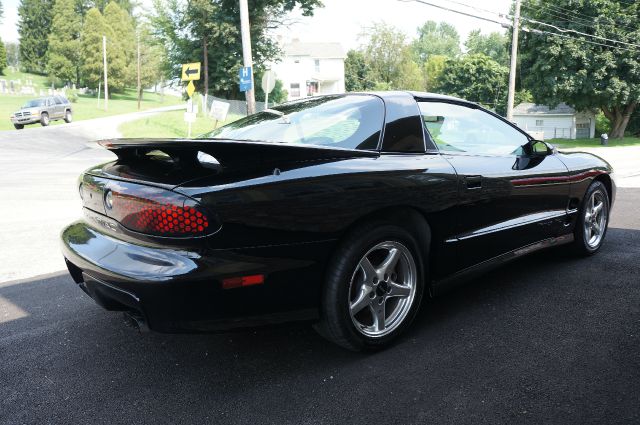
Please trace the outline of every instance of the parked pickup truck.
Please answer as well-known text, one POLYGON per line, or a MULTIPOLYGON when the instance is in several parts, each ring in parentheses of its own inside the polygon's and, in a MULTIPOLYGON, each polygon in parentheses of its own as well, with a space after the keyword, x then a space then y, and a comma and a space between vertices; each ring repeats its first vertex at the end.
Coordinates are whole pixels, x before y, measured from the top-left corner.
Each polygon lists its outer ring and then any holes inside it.
POLYGON ((16 129, 23 129, 25 125, 39 123, 43 126, 48 126, 52 120, 63 120, 69 124, 72 120, 72 110, 71 103, 63 96, 56 95, 32 100, 28 101, 20 110, 11 115, 10 119, 16 129))

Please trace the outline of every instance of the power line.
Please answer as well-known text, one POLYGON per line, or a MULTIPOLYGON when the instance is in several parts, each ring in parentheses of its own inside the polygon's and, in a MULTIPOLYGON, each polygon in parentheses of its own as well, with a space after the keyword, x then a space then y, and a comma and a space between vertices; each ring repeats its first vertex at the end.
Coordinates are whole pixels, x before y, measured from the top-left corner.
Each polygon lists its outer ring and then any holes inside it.
MULTIPOLYGON (((535 25, 539 25, 552 28, 562 34, 554 32, 540 30, 536 28, 528 28, 527 31, 536 33, 561 36, 563 38, 575 40, 581 42, 633 52, 637 52, 640 45, 600 36, 594 35, 571 29, 568 29, 533 19, 522 16, 521 19, 535 25), (594 38, 613 43, 621 44, 634 47, 634 49, 591 41, 569 36, 565 33, 574 33, 582 36, 594 38)), ((480 16, 443 6, 423 0, 398 0, 404 2, 414 2, 423 4, 451 12, 478 19, 498 24, 506 28, 512 27, 511 23, 498 21, 487 17, 480 16)), ((494 14, 504 19, 513 18, 510 14, 504 14, 480 8, 454 0, 449 0, 450 2, 465 6, 474 9, 494 14)))
POLYGON ((550 35, 572 40, 574 41, 607 47, 624 51, 634 52, 638 52, 638 50, 616 46, 611 45, 575 37, 548 31, 532 28, 524 27, 521 29, 525 32, 544 35, 550 35))
POLYGON ((577 34, 598 39, 615 43, 622 44, 635 47, 640 48, 640 44, 630 43, 601 36, 586 33, 572 29, 563 28, 550 24, 526 17, 522 17, 522 20, 526 21, 533 24, 540 25, 552 28, 562 33, 566 33, 568 32, 577 34))
MULTIPOLYGON (((525 6, 531 9, 536 8, 535 10, 543 12, 568 21, 574 23, 587 26, 593 26, 595 20, 601 18, 601 16, 593 16, 561 7, 549 4, 544 6, 532 3, 530 4, 525 4, 525 6), (570 14, 574 16, 569 16, 570 14)), ((612 17, 605 17, 610 19, 619 26, 626 28, 633 32, 637 31, 637 29, 619 21, 612 17)))
MULTIPOLYGON (((611 42, 640 48, 640 44, 630 43, 623 41, 586 33, 572 29, 568 29, 560 27, 544 22, 522 16, 521 19, 530 23, 550 27, 560 32, 564 33, 571 32, 576 34, 611 42)), ((504 14, 480 8, 455 0, 448 0, 449 2, 465 6, 474 9, 494 14, 502 18, 512 18, 512 15, 504 14)), ((479 19, 488 20, 487 18, 481 17, 463 12, 457 11, 420 0, 400 0, 403 1, 413 1, 429 5, 443 9, 463 14, 467 16, 471 16, 479 19)))
POLYGON ((504 27, 508 27, 511 25, 505 22, 501 22, 488 18, 475 15, 450 8, 432 3, 422 0, 397 0, 403 2, 413 2, 420 3, 437 8, 451 12, 478 19, 498 24, 504 27))

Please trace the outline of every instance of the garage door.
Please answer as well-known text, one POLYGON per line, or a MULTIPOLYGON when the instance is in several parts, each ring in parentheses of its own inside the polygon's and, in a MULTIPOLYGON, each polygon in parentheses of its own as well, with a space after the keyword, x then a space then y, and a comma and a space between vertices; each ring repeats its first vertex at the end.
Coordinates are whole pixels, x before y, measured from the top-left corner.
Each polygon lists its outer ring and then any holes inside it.
POLYGON ((576 138, 580 139, 589 138, 590 136, 590 123, 577 123, 576 126, 576 138))

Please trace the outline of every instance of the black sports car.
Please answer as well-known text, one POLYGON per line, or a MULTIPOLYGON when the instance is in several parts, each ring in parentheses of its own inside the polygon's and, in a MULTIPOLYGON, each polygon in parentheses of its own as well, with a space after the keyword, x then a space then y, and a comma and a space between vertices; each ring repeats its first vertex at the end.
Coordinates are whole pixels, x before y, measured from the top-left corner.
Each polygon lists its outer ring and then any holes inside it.
POLYGON ((596 253, 602 246, 615 193, 611 167, 599 157, 583 153, 561 153, 546 143, 538 141, 495 114, 469 102, 444 96, 411 91, 322 96, 289 103, 252 115, 218 129, 198 140, 113 140, 100 143, 117 155, 117 160, 88 170, 81 176, 79 189, 84 205, 84 219, 70 225, 62 232, 62 247, 72 278, 100 305, 110 310, 125 310, 139 325, 163 332, 199 332, 296 320, 313 321, 321 334, 344 347, 355 350, 387 344, 410 325, 424 296, 433 296, 477 273, 539 249, 560 245, 584 256, 596 253))

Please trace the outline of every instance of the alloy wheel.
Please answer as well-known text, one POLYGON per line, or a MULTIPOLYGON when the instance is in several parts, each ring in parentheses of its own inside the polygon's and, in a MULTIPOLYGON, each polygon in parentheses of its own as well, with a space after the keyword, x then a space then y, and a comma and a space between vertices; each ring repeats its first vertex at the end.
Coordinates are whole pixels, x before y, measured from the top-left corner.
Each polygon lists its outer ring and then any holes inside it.
POLYGON ((368 337, 382 337, 392 332, 399 327, 411 309, 415 298, 417 281, 417 270, 415 261, 409 249, 397 241, 385 241, 374 246, 360 260, 352 276, 349 293, 349 309, 352 321, 358 331, 368 337))
POLYGON ((600 191, 595 191, 590 196, 585 207, 584 220, 584 235, 586 244, 593 249, 597 248, 603 239, 606 228, 608 216, 608 211, 606 207, 606 202, 605 195, 600 191))

